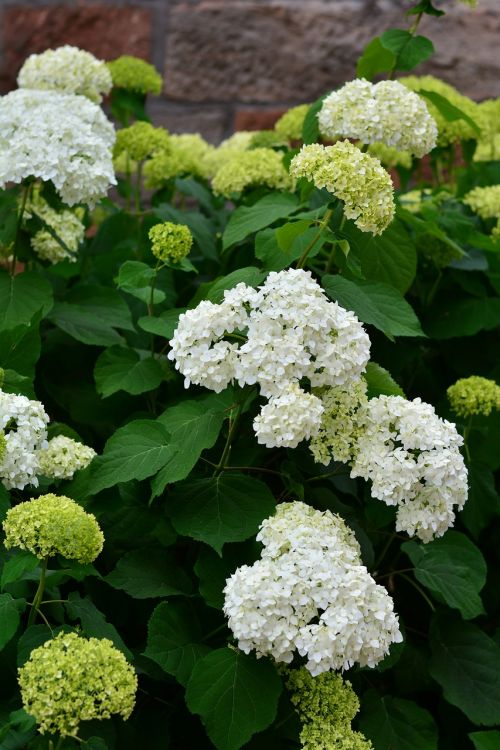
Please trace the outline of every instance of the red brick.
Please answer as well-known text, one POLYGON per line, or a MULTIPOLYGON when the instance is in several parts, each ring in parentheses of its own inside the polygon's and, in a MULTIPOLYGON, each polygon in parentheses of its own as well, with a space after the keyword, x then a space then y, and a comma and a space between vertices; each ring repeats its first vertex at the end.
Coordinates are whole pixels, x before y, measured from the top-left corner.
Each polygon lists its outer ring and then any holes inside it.
POLYGON ((72 44, 87 50, 103 59, 112 59, 122 54, 130 54, 149 60, 151 55, 151 36, 152 22, 150 10, 134 6, 114 7, 95 5, 49 5, 32 8, 22 5, 6 8, 3 13, 2 30, 3 61, 0 76, 0 85, 4 91, 14 87, 18 70, 28 55, 66 44, 72 44))
POLYGON ((249 110, 243 109, 237 111, 235 116, 234 127, 235 130, 263 130, 272 129, 275 123, 287 109, 275 109, 271 110, 253 109, 249 110))

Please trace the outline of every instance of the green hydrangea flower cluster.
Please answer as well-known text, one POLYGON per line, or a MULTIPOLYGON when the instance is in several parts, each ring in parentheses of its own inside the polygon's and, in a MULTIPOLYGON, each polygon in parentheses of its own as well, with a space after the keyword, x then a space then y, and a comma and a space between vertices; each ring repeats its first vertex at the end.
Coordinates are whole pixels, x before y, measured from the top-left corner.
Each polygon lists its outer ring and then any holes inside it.
POLYGON ((467 418, 476 415, 482 415, 487 416, 494 410, 500 410, 500 387, 495 381, 479 376, 469 376, 471 377, 460 379, 447 389, 447 395, 451 408, 458 416, 467 418))
POLYGON ((303 750, 374 750, 371 742, 360 733, 353 730, 351 724, 359 709, 359 701, 349 682, 343 680, 337 673, 325 672, 315 677, 310 674, 308 670, 303 667, 296 670, 291 670, 286 673, 286 685, 291 694, 291 701, 302 722, 300 738, 303 750))
POLYGON ((286 145, 286 140, 281 137, 275 130, 259 130, 254 133, 250 142, 250 149, 261 148, 274 148, 286 145))
POLYGON ((231 136, 220 143, 218 147, 213 149, 204 159, 206 173, 209 177, 213 177, 222 167, 236 156, 249 149, 251 144, 252 139, 256 131, 237 131, 231 136))
POLYGON ((290 187, 291 181, 283 162, 283 154, 267 148, 257 148, 252 150, 244 151, 235 155, 215 173, 212 183, 212 187, 215 194, 230 198, 233 194, 242 192, 246 189, 260 185, 264 185, 270 188, 283 189, 290 187))
POLYGON ((400 151, 393 147, 388 146, 381 142, 369 144, 368 153, 378 159, 383 165, 385 167, 389 169, 400 166, 406 169, 411 169, 413 160, 411 153, 404 151, 400 151))
POLYGON ((142 94, 151 93, 158 96, 161 92, 162 86, 162 77, 154 66, 139 58, 127 55, 123 55, 114 60, 107 63, 108 68, 111 74, 114 87, 124 89, 142 94))
POLYGON ((149 231, 148 236, 152 243, 151 249, 154 256, 160 260, 167 261, 179 262, 189 254, 193 242, 193 238, 189 228, 185 225, 168 222, 154 225, 149 231))
POLYGON ((494 185, 485 187, 476 187, 464 196, 463 202, 470 207, 472 211, 479 215, 483 219, 488 219, 500 217, 500 185, 494 185))
POLYGON ((141 162, 152 157, 158 152, 168 152, 170 149, 170 135, 166 129, 159 127, 155 127, 148 122, 138 121, 132 125, 117 132, 113 153, 113 158, 118 158, 122 153, 126 152, 129 158, 137 162, 141 162))
POLYGON ((133 668, 127 661, 125 656, 107 639, 85 638, 74 633, 62 633, 32 651, 29 659, 18 671, 18 677, 24 709, 35 719, 42 734, 47 732, 76 738, 81 721, 109 719, 115 713, 125 719, 129 717, 134 707, 137 688, 137 677, 133 668))
POLYGON ((483 161, 494 160, 500 158, 500 98, 486 100, 478 104, 481 122, 481 136, 478 141, 474 155, 474 161, 483 161))
POLYGON ((304 121, 310 106, 309 104, 303 104, 291 108, 280 117, 275 124, 275 130, 278 135, 287 141, 297 141, 302 140, 302 134, 304 121))
POLYGON ((320 399, 323 406, 320 429, 316 436, 311 439, 309 446, 316 463, 327 465, 333 460, 343 462, 348 462, 353 459, 354 448, 361 433, 356 416, 360 405, 367 402, 366 392, 367 388, 366 382, 362 377, 359 381, 350 383, 348 387, 342 386, 325 387, 313 389, 313 393, 320 399))
POLYGON ((88 513, 72 499, 51 493, 23 502, 8 510, 3 524, 6 548, 19 547, 30 552, 40 559, 61 555, 67 559, 76 561, 83 564, 90 563, 97 557, 103 548, 104 536, 94 516, 88 513))
MULTIPOLYGON (((441 80, 430 75, 424 76, 409 76, 400 78, 399 82, 417 93, 422 90, 436 93, 444 97, 454 106, 458 108, 471 118, 481 128, 483 118, 478 104, 471 99, 461 94, 457 89, 441 80)), ((446 120, 434 104, 428 98, 423 97, 429 111, 436 122, 438 129, 438 136, 437 145, 443 147, 464 140, 477 139, 478 135, 468 122, 462 119, 452 121, 446 120)))
POLYGON ((290 167, 290 175, 297 179, 303 177, 314 183, 317 188, 325 188, 344 203, 344 213, 346 217, 353 220, 361 231, 381 234, 392 221, 395 211, 393 187, 390 175, 375 158, 363 152, 347 140, 336 142, 332 147, 315 144, 303 146, 301 150, 292 160, 290 167))
POLYGON ((56 211, 36 192, 26 206, 23 218, 28 220, 36 216, 47 224, 62 242, 59 242, 48 229, 43 228, 37 231, 31 238, 30 243, 32 248, 39 258, 54 264, 64 260, 76 262, 77 258, 76 254, 85 234, 85 227, 79 217, 78 212, 81 216, 81 209, 56 211))
POLYGON ((162 187, 167 180, 185 174, 205 178, 209 176, 206 161, 210 154, 215 150, 213 146, 205 141, 199 134, 184 134, 180 135, 171 135, 169 142, 169 152, 161 151, 155 154, 144 166, 145 187, 155 189, 162 187))
POLYGON ((47 448, 38 451, 39 470, 45 477, 58 479, 61 478, 68 479, 72 478, 75 472, 88 466, 97 453, 90 447, 63 435, 59 435, 48 441, 47 448))

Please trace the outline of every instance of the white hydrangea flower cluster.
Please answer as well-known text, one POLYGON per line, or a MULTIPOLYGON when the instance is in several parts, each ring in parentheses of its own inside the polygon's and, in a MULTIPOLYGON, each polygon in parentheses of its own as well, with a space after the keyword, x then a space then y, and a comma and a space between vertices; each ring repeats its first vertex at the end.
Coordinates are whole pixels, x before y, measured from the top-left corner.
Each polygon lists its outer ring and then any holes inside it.
POLYGON ((253 566, 241 566, 226 582, 224 611, 241 650, 248 653, 254 649, 258 657, 271 655, 278 662, 290 663, 296 651, 307 659, 306 667, 313 676, 332 670, 346 670, 356 662, 363 666, 374 667, 388 651, 391 643, 402 640, 392 601, 386 590, 375 582, 361 562, 359 546, 352 531, 348 529, 342 519, 328 511, 322 513, 301 502, 280 504, 275 515, 264 521, 257 539, 264 545, 261 557, 253 566))
POLYGON ((97 453, 92 448, 63 435, 59 435, 49 440, 45 448, 39 451, 38 455, 39 467, 39 473, 48 478, 61 479, 68 479, 72 478, 75 472, 88 466, 97 453))
POLYGON ((345 137, 357 140, 365 144, 382 143, 403 152, 409 152, 418 157, 422 157, 436 146, 438 132, 436 123, 430 114, 423 99, 397 81, 381 81, 375 85, 364 79, 357 79, 346 84, 326 97, 318 114, 320 132, 323 136, 334 140, 345 137))
POLYGON ((96 201, 105 195, 110 185, 115 183, 112 159, 112 148, 115 138, 114 128, 98 106, 85 97, 53 91, 18 89, 0 98, 0 187, 4 187, 7 182, 19 183, 26 178, 33 177, 52 182, 64 202, 70 206, 79 203, 85 203, 92 207, 96 201))
POLYGON ((372 482, 372 495, 389 505, 398 506, 395 529, 419 537, 424 543, 442 535, 453 524, 455 516, 454 507, 461 511, 467 499, 467 471, 459 449, 464 439, 457 433, 455 425, 438 417, 433 407, 417 398, 411 402, 399 396, 380 396, 370 400, 359 409, 358 418, 361 434, 356 444, 356 452, 350 477, 361 477, 372 482))
POLYGON ((47 447, 47 426, 49 418, 45 411, 43 406, 39 401, 31 400, 24 396, 4 392, 0 389, 0 429, 5 435, 5 443, 0 462, 0 477, 4 486, 8 489, 16 488, 21 490, 27 485, 38 486, 37 476, 39 472, 38 451, 47 447))
POLYGON ((53 264, 66 260, 77 262, 77 251, 85 236, 85 226, 75 212, 82 211, 81 207, 73 210, 65 209, 58 212, 47 203, 39 194, 35 194, 32 200, 27 203, 24 213, 24 218, 29 219, 36 216, 48 225, 56 235, 58 239, 46 228, 39 229, 31 238, 31 246, 40 259, 45 260, 53 264))
POLYGON ((89 52, 70 45, 65 45, 54 50, 49 49, 40 54, 32 54, 26 60, 20 70, 17 81, 20 88, 47 90, 53 90, 65 93, 81 95, 98 104, 102 99, 102 94, 108 94, 112 87, 112 79, 111 74, 105 62, 98 59, 89 52))
POLYGON ((242 283, 233 289, 225 292, 223 302, 219 305, 206 301, 182 315, 171 342, 169 357, 184 376, 186 388, 192 383, 220 392, 234 379, 241 385, 259 384, 262 395, 271 400, 263 409, 253 425, 261 442, 269 447, 280 446, 295 447, 303 438, 313 436, 318 430, 323 409, 320 400, 299 387, 300 379, 307 378, 312 386, 342 385, 360 377, 369 359, 370 341, 361 324, 353 313, 330 301, 308 271, 300 269, 290 269, 271 273, 257 291, 242 283), (247 340, 241 346, 224 338, 236 331, 246 334, 247 340))

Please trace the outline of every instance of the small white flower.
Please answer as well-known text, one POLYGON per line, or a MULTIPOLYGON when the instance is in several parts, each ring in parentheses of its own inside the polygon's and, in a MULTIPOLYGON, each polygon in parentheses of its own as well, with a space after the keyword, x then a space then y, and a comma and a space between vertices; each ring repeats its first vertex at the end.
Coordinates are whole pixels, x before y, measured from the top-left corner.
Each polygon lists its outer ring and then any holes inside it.
POLYGON ((17 488, 22 489, 27 485, 38 486, 37 476, 39 472, 38 451, 43 448, 47 447, 47 426, 49 418, 40 402, 31 400, 24 396, 4 392, 0 390, 0 430, 5 433, 5 450, 0 460, 0 478, 7 489, 17 488))
POLYGON ((47 447, 39 451, 38 455, 39 467, 39 473, 49 478, 59 478, 70 479, 76 471, 84 468, 90 464, 96 453, 93 449, 81 443, 63 435, 59 435, 48 441, 47 447))
POLYGON ((281 395, 271 397, 268 403, 263 406, 260 413, 255 419, 253 424, 258 442, 269 448, 276 447, 284 447, 295 448, 303 439, 309 439, 318 432, 323 408, 320 400, 312 394, 307 394, 296 384, 288 385, 281 395))

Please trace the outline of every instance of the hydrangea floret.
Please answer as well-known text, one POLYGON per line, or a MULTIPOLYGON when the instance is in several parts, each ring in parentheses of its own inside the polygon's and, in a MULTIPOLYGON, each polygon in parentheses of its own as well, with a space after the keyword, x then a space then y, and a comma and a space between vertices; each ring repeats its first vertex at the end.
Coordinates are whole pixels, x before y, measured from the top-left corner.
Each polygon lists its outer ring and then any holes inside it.
POLYGON ((493 185, 485 187, 477 187, 468 192, 463 198, 463 202, 470 207, 473 212, 477 214, 483 219, 500 218, 500 185, 493 185))
POLYGON ((52 182, 63 201, 70 206, 81 202, 92 206, 107 193, 109 186, 115 183, 112 161, 112 148, 115 138, 114 128, 107 119, 99 106, 82 96, 51 91, 43 91, 28 89, 18 89, 0 98, 0 188, 9 182, 20 183, 26 178, 33 177, 52 182))
POLYGON ((113 152, 113 157, 118 158, 124 151, 129 158, 137 162, 141 162, 153 156, 159 152, 168 152, 170 148, 170 135, 166 129, 159 127, 155 127, 150 123, 143 121, 137 121, 133 125, 119 130, 116 135, 116 141, 113 152))
POLYGON ((139 58, 127 55, 123 55, 107 63, 107 66, 111 74, 113 87, 119 88, 143 94, 151 93, 158 96, 161 92, 162 86, 162 77, 154 66, 139 58))
POLYGON ((212 188, 215 194, 229 198, 236 193, 240 193, 249 188, 262 185, 275 189, 285 189, 291 186, 290 178, 283 162, 283 154, 268 148, 256 148, 250 150, 239 152, 233 155, 215 174, 212 181, 212 188))
POLYGON ((290 699, 298 715, 302 725, 300 736, 303 750, 372 750, 372 744, 359 732, 352 730, 351 723, 359 710, 359 701, 350 683, 337 674, 329 672, 313 677, 305 668, 285 671, 285 683, 290 695, 290 699))
POLYGON ((358 420, 362 433, 356 443, 354 460, 352 464, 351 477, 361 477, 372 482, 371 494, 388 505, 397 506, 396 531, 404 531, 426 542, 443 535, 455 520, 455 507, 460 511, 466 502, 468 493, 467 472, 460 450, 463 440, 452 423, 438 417, 433 407, 417 398, 411 402, 399 396, 379 396, 368 401, 358 412, 358 420))
POLYGON ((279 118, 275 124, 274 128, 277 134, 282 138, 290 142, 302 140, 302 132, 305 118, 311 105, 307 104, 301 104, 290 109, 279 118))
POLYGON ((18 671, 18 677, 23 705, 27 713, 34 717, 41 733, 58 734, 62 737, 77 737, 80 723, 84 721, 109 719, 112 715, 118 715, 125 719, 129 717, 134 707, 137 688, 137 675, 123 653, 108 639, 85 638, 75 633, 61 633, 32 651, 28 660, 18 671))
POLYGON ((108 94, 112 86, 112 80, 110 72, 105 62, 98 59, 89 52, 70 45, 65 45, 54 50, 49 49, 40 54, 32 54, 26 60, 20 70, 17 81, 20 88, 58 91, 64 93, 81 95, 98 104, 102 101, 102 94, 108 94))
POLYGON ((457 380, 454 384, 447 389, 447 394, 448 400, 453 411, 460 417, 468 418, 477 415, 489 416, 493 410, 500 410, 500 386, 493 380, 478 376, 472 376, 457 380))
POLYGON ((320 132, 324 137, 334 140, 347 137, 365 144, 382 143, 389 147, 421 157, 432 150, 436 146, 437 126, 423 99, 398 82, 388 80, 373 84, 364 79, 357 79, 346 84, 326 97, 318 114, 320 132))
POLYGON ((21 395, 6 393, 0 390, 0 430, 4 435, 5 443, 3 455, 0 459, 0 477, 3 484, 7 489, 22 489, 27 485, 38 486, 37 475, 39 471, 38 451, 46 447, 47 429, 49 418, 40 402, 21 395))
POLYGON ((316 436, 310 442, 310 449, 316 462, 327 466, 332 460, 340 462, 349 462, 354 456, 357 441, 362 433, 357 416, 358 411, 361 405, 367 403, 367 385, 363 377, 343 386, 326 387, 314 390, 315 395, 320 399, 323 409, 320 426, 316 436))
POLYGON ((318 188, 325 188, 343 202, 345 216, 353 220, 360 230, 377 235, 382 233, 392 221, 395 211, 393 188, 391 177, 378 160, 368 154, 362 152, 354 145, 346 140, 327 147, 319 144, 305 145, 292 160, 290 166, 290 175, 297 179, 303 177, 312 182, 318 188))
POLYGON ((269 448, 285 446, 294 449, 303 439, 309 439, 318 432, 324 407, 321 402, 314 394, 305 392, 296 383, 292 383, 278 396, 272 396, 262 408, 259 414, 254 420, 253 425, 258 442, 269 448))
POLYGON ((3 525, 5 536, 5 544, 7 548, 18 547, 30 552, 40 559, 61 555, 66 558, 84 564, 93 562, 103 548, 104 536, 94 516, 86 512, 83 508, 70 498, 53 494, 46 494, 21 503, 8 510, 3 525))
POLYGON ((39 472, 46 477, 57 479, 68 479, 72 478, 76 471, 80 470, 88 466, 97 453, 90 447, 68 437, 63 435, 59 435, 49 440, 46 448, 39 451, 38 455, 39 467, 39 472))
POLYGON ((65 209, 58 211, 53 208, 36 192, 30 201, 29 199, 25 206, 23 218, 28 220, 34 216, 39 218, 51 229, 53 233, 47 228, 40 229, 30 238, 31 247, 40 259, 54 264, 66 260, 73 262, 77 261, 76 253, 84 238, 85 226, 76 213, 84 209, 77 209, 73 210, 65 209))
POLYGON ((388 651, 391 643, 402 641, 392 601, 386 590, 375 582, 361 562, 359 546, 342 519, 328 511, 323 513, 301 502, 279 504, 275 516, 264 521, 257 538, 263 545, 261 558, 251 566, 243 565, 226 581, 224 610, 239 648, 246 653, 255 650, 257 656, 271 656, 278 662, 290 663, 297 652, 306 658, 306 669, 314 676, 330 670, 345 670, 358 663, 362 666, 375 666, 388 651))
POLYGON ((193 237, 190 230, 186 225, 169 222, 164 222, 153 226, 149 231, 148 235, 151 242, 151 251, 156 258, 163 261, 170 261, 177 263, 187 256, 191 249, 193 242, 193 237))

